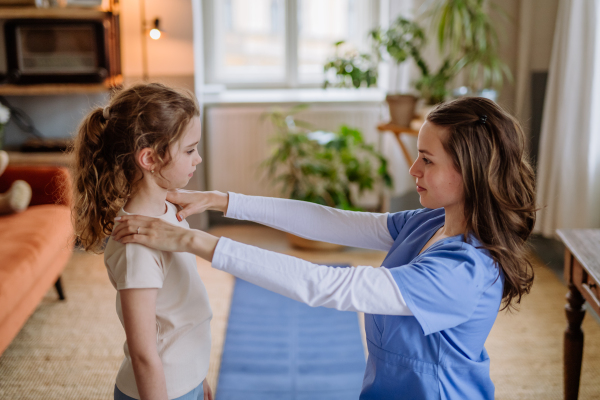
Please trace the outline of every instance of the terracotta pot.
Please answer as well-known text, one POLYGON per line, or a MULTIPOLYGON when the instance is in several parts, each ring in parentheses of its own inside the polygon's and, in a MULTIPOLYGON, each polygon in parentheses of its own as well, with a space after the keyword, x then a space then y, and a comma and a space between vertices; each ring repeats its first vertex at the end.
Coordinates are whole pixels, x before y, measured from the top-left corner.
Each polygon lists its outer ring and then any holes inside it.
POLYGON ((325 242, 311 240, 299 237, 290 233, 286 233, 288 240, 292 246, 301 249, 306 250, 329 251, 338 251, 345 247, 344 246, 325 242))
POLYGON ((397 125, 408 127, 414 116, 417 99, 414 95, 387 95, 386 100, 389 106, 391 121, 397 125))

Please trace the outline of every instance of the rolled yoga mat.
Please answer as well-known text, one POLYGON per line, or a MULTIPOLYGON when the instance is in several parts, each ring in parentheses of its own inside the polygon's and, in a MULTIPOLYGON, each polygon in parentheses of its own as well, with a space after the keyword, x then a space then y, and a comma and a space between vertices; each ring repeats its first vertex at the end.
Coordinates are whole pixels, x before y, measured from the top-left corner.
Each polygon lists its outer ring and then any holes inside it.
POLYGON ((365 367, 364 352, 356 313, 339 311, 322 307, 313 308, 236 278, 215 400, 306 400, 336 400, 359 399, 365 367))

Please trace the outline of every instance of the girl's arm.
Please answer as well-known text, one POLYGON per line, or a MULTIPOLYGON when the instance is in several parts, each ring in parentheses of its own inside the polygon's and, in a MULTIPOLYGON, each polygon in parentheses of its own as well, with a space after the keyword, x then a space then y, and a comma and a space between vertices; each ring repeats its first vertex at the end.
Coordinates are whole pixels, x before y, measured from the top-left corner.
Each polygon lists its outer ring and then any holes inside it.
POLYGON ((165 377, 162 363, 158 354, 156 344, 156 301, 158 289, 122 289, 120 293, 121 304, 128 347, 133 366, 134 373, 138 390, 141 400, 168 400, 165 377))
POLYGON ((388 251, 394 243, 387 226, 388 213, 375 213, 347 211, 302 201, 285 199, 243 195, 230 192, 228 206, 225 213, 226 217, 257 222, 307 239, 323 241, 343 245, 371 249, 388 251))

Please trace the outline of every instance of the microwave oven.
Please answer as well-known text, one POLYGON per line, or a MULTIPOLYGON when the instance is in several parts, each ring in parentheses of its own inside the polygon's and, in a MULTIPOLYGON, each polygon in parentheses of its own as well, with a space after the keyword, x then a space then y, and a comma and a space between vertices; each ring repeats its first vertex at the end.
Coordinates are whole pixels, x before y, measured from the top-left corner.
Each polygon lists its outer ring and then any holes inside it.
POLYGON ((12 19, 4 20, 3 34, 4 38, 4 50, 0 49, 0 78, 4 83, 19 84, 64 83, 102 83, 109 77, 120 75, 120 52, 117 17, 111 15, 111 18, 95 19, 12 19))

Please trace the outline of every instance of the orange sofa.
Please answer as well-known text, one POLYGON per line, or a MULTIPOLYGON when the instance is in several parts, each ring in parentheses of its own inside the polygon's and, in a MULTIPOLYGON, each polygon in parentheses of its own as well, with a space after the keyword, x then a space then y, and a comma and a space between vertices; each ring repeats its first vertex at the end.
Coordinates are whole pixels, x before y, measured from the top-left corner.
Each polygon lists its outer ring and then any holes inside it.
POLYGON ((23 212, 0 216, 0 355, 5 350, 37 306, 48 290, 54 285, 57 289, 60 300, 64 300, 60 279, 60 275, 72 253, 74 243, 70 212, 71 196, 71 179, 67 169, 60 167, 32 166, 9 166, 0 177, 0 193, 4 193, 16 179, 20 179, 29 183, 32 188, 32 199, 29 207, 23 212))

